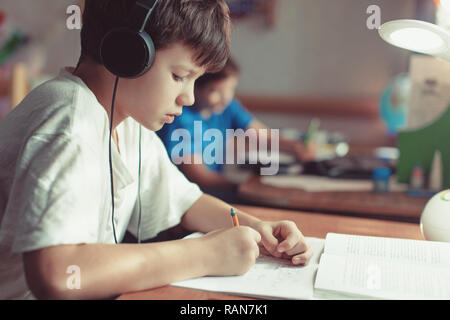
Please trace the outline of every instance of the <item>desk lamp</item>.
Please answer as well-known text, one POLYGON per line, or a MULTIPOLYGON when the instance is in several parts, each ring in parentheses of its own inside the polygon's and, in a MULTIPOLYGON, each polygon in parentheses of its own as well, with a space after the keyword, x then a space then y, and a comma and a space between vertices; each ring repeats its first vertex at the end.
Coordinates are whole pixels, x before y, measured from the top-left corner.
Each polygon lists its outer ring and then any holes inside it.
MULTIPOLYGON (((379 34, 385 41, 394 46, 444 59, 450 61, 450 33, 443 28, 431 23, 417 20, 396 20, 385 23, 379 28, 379 34)), ((422 213, 420 223, 420 228, 425 240, 450 242, 450 190, 445 190, 438 193, 429 200, 422 213)))
POLYGON ((418 20, 403 19, 405 20, 396 20, 385 23, 380 27, 379 32, 382 39, 394 46, 420 53, 422 53, 445 59, 450 61, 450 33, 440 26, 430 23, 418 20))

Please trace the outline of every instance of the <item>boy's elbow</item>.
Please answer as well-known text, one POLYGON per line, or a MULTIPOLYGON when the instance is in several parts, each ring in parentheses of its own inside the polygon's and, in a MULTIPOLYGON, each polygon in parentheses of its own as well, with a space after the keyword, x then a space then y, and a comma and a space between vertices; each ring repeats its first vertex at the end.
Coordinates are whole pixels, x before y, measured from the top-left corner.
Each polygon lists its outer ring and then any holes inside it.
POLYGON ((55 300, 74 299, 73 294, 67 285, 62 277, 47 275, 43 276, 42 274, 27 273, 26 278, 28 286, 33 295, 38 299, 47 300, 55 300))
POLYGON ((23 262, 26 280, 28 286, 33 295, 38 299, 51 300, 74 299, 76 298, 74 290, 69 288, 67 280, 70 275, 65 273, 65 270, 62 271, 56 260, 42 253, 42 250, 32 252, 23 254, 23 262))
POLYGON ((37 299, 44 300, 66 300, 75 298, 67 287, 60 280, 56 279, 46 279, 48 280, 36 281, 27 281, 30 289, 32 293, 37 299))

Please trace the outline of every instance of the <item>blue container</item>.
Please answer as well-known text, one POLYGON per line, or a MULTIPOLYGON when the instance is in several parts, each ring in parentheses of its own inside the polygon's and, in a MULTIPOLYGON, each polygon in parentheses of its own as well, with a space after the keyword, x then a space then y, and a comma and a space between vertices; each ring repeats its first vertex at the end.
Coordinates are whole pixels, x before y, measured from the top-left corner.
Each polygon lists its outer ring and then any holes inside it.
POLYGON ((373 191, 377 193, 384 193, 389 192, 389 181, 392 173, 390 169, 386 167, 378 167, 373 170, 373 176, 372 174, 373 184, 373 191))

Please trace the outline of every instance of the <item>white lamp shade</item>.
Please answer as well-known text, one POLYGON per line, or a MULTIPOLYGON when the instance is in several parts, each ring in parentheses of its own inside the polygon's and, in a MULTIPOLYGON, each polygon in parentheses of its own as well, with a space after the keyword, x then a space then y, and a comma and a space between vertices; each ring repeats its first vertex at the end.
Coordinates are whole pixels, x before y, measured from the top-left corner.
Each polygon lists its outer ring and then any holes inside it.
POLYGON ((450 33, 444 29, 434 24, 417 20, 395 20, 386 23, 381 26, 379 30, 379 34, 384 40, 392 45, 412 51, 426 54, 450 60, 450 33))

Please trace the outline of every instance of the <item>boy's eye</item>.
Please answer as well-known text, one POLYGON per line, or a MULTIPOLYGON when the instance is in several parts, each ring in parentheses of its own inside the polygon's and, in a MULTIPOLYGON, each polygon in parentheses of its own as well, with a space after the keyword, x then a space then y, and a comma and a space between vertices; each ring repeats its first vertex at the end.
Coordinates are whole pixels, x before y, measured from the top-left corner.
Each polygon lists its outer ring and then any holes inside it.
POLYGON ((174 80, 178 82, 182 82, 184 79, 184 78, 177 75, 173 73, 172 76, 174 80))

